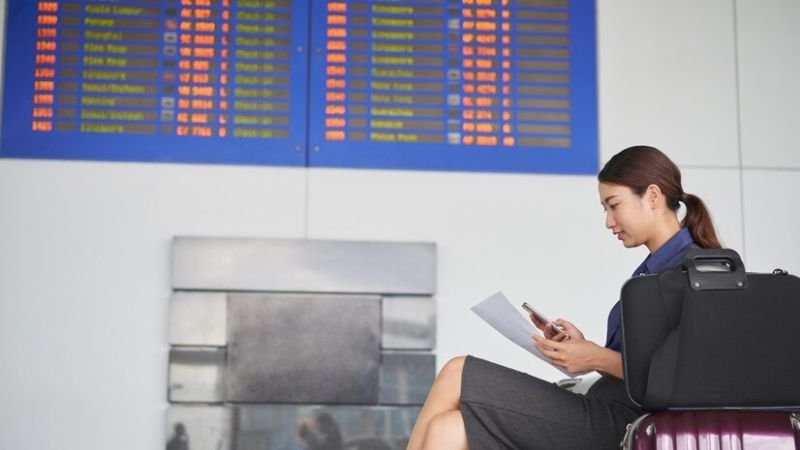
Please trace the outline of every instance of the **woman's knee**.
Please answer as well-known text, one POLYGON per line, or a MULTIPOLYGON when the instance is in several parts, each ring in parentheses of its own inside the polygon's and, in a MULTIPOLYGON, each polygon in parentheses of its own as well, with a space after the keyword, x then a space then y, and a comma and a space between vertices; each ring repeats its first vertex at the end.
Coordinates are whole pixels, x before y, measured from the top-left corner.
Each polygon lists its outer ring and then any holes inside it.
POLYGON ((467 447, 466 432, 463 418, 459 410, 439 414, 432 418, 427 430, 423 448, 428 449, 459 449, 467 447))
POLYGON ((445 364, 439 374, 439 378, 443 378, 448 380, 460 382, 463 372, 466 356, 459 356, 451 359, 445 364))
POLYGON ((448 435, 456 435, 465 433, 463 418, 459 410, 455 410, 442 413, 437 415, 431 420, 430 429, 448 435))
POLYGON ((425 403, 434 402, 439 406, 433 410, 438 411, 443 406, 450 410, 458 408, 461 394, 461 381, 464 365, 465 357, 456 357, 447 362, 438 374, 425 403))

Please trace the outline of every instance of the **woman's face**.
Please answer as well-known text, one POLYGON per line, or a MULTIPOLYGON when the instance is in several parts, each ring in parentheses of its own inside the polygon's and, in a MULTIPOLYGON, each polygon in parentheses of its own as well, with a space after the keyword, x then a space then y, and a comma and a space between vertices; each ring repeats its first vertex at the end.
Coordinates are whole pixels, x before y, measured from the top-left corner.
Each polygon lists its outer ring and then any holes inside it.
POLYGON ((645 244, 650 238, 650 231, 653 227, 654 215, 646 192, 642 197, 636 194, 627 186, 606 183, 600 182, 599 187, 600 200, 606 215, 606 220, 605 224, 623 244, 626 248, 630 248, 645 244))

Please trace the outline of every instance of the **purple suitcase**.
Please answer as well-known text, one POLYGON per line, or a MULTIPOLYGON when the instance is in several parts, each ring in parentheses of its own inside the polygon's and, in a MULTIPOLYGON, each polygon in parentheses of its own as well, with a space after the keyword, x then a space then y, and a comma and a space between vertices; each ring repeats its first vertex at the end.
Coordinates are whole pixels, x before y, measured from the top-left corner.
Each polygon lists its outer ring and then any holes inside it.
POLYGON ((664 411, 644 415, 629 426, 622 444, 623 450, 793 450, 800 449, 800 413, 769 411, 717 410, 713 411, 664 411))

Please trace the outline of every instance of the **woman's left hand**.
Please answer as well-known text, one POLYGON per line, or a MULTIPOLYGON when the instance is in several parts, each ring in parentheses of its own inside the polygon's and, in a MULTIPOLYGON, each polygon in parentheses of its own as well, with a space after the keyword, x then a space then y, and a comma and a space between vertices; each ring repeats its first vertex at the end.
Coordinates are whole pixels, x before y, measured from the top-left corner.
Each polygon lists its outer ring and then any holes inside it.
POLYGON ((536 348, 555 365, 563 368, 570 373, 579 373, 598 369, 597 364, 598 358, 604 349, 592 341, 581 339, 572 339, 559 342, 537 335, 533 335, 536 348))

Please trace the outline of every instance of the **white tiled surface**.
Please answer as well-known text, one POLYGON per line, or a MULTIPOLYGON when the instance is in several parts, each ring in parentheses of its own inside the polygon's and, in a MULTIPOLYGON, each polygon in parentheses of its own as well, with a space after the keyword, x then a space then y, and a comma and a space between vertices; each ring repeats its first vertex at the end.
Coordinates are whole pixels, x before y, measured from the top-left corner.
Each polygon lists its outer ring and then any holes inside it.
POLYGON ((642 144, 653 145, 669 153, 679 165, 730 167, 738 165, 733 3, 729 0, 680 0, 667 2, 652 0, 615 0, 598 2, 598 49, 601 145, 601 158, 603 162, 625 147, 642 144))
POLYGON ((744 199, 747 258, 745 263, 748 270, 760 272, 771 271, 775 268, 782 268, 796 275, 800 275, 800 204, 795 197, 800 190, 800 170, 787 171, 769 170, 745 170, 744 175, 744 199))
POLYGON ((305 171, 270 168, 11 160, 0 160, 0 337, 3 368, 0 372, 0 448, 18 450, 84 448, 163 449, 166 405, 170 255, 171 238, 175 235, 201 235, 303 237, 305 171))
POLYGON ((800 69, 800 2, 793 0, 737 0, 740 92, 742 149, 744 167, 792 168, 800 169, 800 135, 797 131, 800 120, 800 85, 798 76, 800 69))

